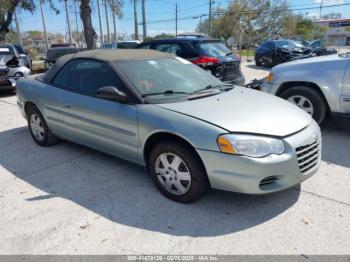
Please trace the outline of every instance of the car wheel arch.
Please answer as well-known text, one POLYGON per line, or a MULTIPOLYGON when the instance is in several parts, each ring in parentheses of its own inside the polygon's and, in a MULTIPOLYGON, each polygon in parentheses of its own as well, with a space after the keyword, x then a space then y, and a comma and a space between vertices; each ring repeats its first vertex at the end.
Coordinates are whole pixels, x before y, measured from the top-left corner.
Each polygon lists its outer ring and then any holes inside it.
POLYGON ((318 85, 312 82, 297 81, 295 82, 286 82, 280 85, 280 86, 277 90, 275 95, 279 97, 281 97, 282 93, 288 89, 288 88, 295 87, 299 87, 312 88, 318 92, 322 97, 324 99, 325 103, 327 106, 327 112, 331 111, 330 110, 329 103, 327 99, 321 89, 318 85))
POLYGON ((38 108, 33 102, 29 101, 27 101, 24 106, 24 110, 27 117, 29 109, 33 107, 38 108))
MULTIPOLYGON (((186 146, 192 149, 193 151, 201 162, 205 170, 206 170, 205 166, 202 159, 195 149, 195 146, 192 144, 186 139, 179 135, 164 131, 160 131, 152 134, 146 139, 143 148, 143 157, 146 164, 146 168, 148 169, 148 159, 151 151, 153 147, 157 144, 162 142, 163 141, 175 141, 181 143, 186 146)), ((206 171, 205 176, 208 182, 210 186, 210 184, 208 176, 206 171)))

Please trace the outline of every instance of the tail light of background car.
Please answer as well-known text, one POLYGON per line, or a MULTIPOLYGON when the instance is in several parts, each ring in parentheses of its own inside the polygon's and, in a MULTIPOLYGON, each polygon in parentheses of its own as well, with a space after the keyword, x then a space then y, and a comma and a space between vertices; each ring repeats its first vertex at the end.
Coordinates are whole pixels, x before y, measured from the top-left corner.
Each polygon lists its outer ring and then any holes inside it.
POLYGON ((204 67, 206 66, 210 66, 218 63, 222 61, 221 60, 217 58, 211 57, 202 56, 192 61, 192 63, 196 64, 196 65, 204 67))

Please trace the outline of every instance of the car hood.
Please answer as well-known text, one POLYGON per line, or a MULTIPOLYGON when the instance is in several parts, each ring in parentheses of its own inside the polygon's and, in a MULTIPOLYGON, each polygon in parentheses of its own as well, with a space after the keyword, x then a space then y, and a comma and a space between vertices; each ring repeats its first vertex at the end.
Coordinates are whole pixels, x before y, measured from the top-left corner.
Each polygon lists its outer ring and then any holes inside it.
POLYGON ((5 64, 13 58, 13 55, 0 55, 0 65, 7 65, 5 64))
POLYGON ((328 56, 320 56, 304 59, 300 60, 296 60, 282 64, 281 64, 275 67, 278 68, 286 67, 294 65, 298 65, 302 64, 305 65, 319 63, 326 63, 330 61, 335 61, 343 59, 341 58, 337 55, 330 55, 328 56))
POLYGON ((257 91, 240 87, 236 87, 232 90, 221 94, 195 100, 175 103, 161 104, 156 105, 164 109, 173 111, 193 117, 220 127, 230 132, 261 134, 279 137, 287 136, 301 130, 311 123, 311 116, 306 113, 294 105, 277 97, 257 91))

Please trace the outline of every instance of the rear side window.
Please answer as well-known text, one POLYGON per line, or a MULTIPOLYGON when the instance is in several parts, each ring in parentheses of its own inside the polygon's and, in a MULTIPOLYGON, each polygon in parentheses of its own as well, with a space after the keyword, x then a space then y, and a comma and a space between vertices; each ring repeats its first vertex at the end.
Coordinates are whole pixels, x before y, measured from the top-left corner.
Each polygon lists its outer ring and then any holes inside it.
POLYGON ((160 44, 156 46, 156 49, 157 51, 169 53, 171 49, 171 46, 173 45, 169 44, 160 44))
POLYGON ((172 44, 170 49, 170 53, 175 54, 179 54, 181 50, 181 47, 177 44, 172 44))
POLYGON ((91 96, 96 96, 98 89, 105 86, 114 86, 120 88, 121 84, 122 85, 120 80, 114 71, 109 65, 104 62, 94 60, 86 59, 79 59, 68 62, 56 76, 52 82, 55 86, 71 91, 84 94, 91 96))
POLYGON ((149 44, 145 44, 137 48, 142 49, 150 49, 151 47, 151 45, 149 44))

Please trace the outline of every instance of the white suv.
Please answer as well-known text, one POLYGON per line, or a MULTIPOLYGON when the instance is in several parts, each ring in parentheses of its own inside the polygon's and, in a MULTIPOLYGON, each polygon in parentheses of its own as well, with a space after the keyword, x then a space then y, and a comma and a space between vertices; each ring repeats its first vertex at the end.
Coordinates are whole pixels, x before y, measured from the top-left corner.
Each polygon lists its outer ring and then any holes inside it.
POLYGON ((317 57, 294 61, 279 65, 273 68, 261 87, 262 91, 281 97, 295 104, 310 114, 319 124, 323 121, 328 112, 332 115, 350 116, 350 53, 345 54, 317 57))

